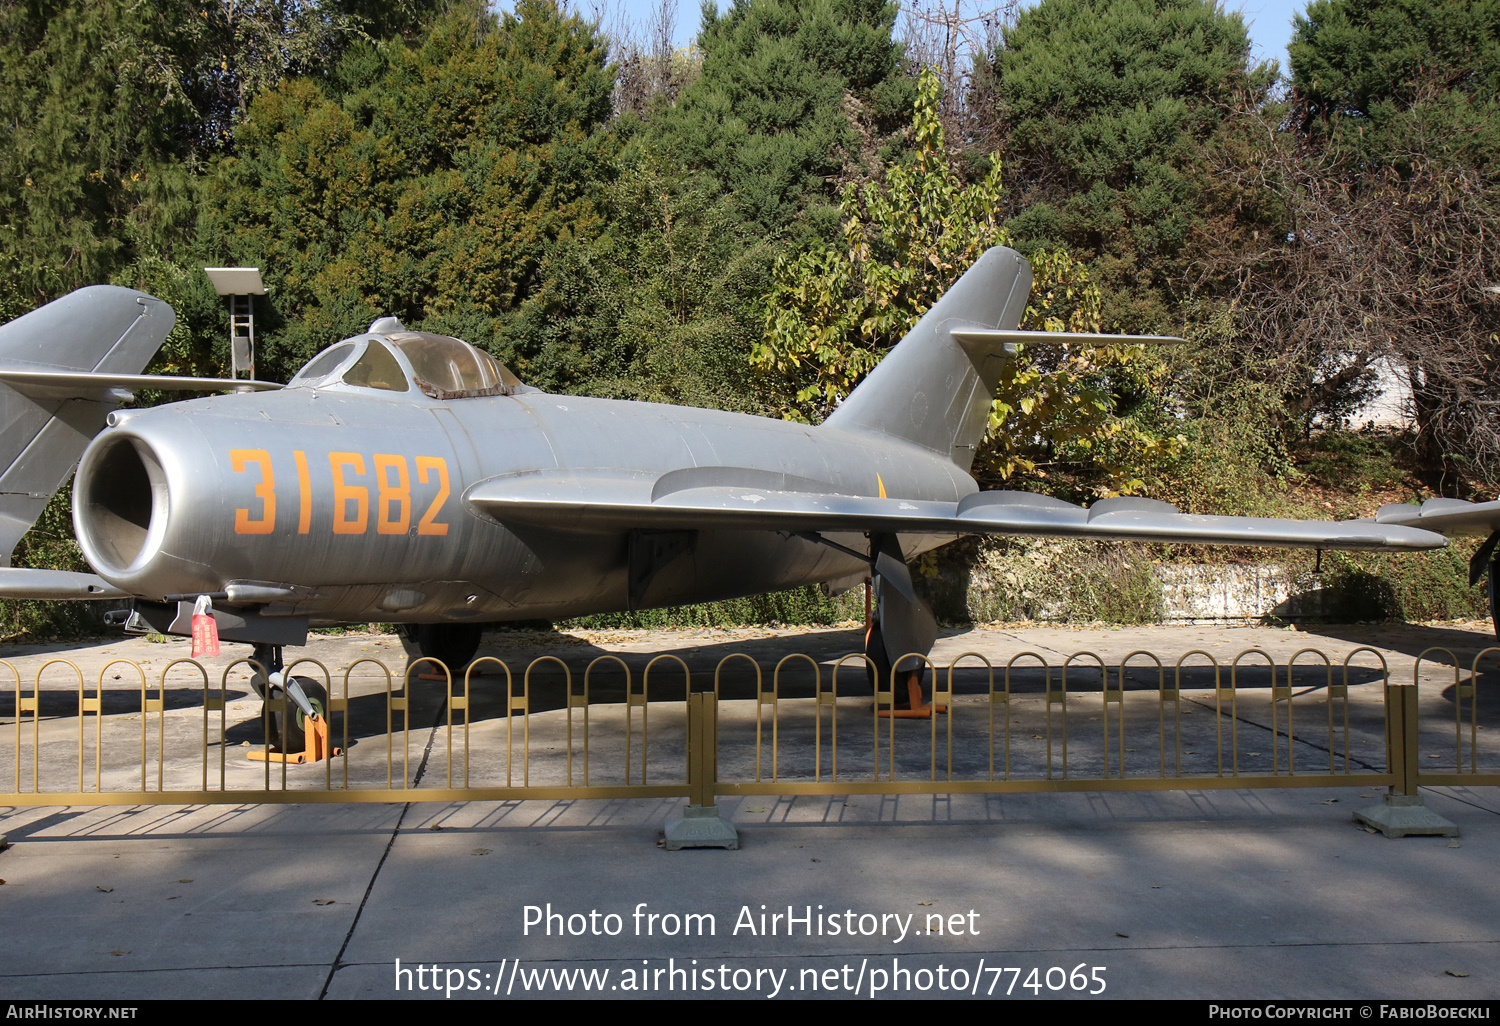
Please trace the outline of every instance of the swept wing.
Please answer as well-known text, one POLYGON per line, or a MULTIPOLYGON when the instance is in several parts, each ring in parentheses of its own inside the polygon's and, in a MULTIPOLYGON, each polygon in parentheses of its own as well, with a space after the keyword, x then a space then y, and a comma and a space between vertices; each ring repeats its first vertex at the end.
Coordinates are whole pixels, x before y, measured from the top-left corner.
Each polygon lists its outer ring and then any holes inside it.
POLYGON ((487 480, 471 489, 466 497, 473 506, 502 523, 592 532, 618 531, 635 528, 765 530, 783 532, 859 532, 961 535, 983 533, 1106 540, 1364 550, 1426 550, 1448 544, 1442 535, 1414 527, 1359 521, 1333 523, 1265 518, 1191 515, 1159 500, 1126 497, 1102 500, 1087 508, 1050 497, 1015 491, 977 492, 953 502, 841 494, 804 488, 765 487, 765 474, 747 470, 745 483, 662 489, 653 477, 578 473, 539 473, 487 480))

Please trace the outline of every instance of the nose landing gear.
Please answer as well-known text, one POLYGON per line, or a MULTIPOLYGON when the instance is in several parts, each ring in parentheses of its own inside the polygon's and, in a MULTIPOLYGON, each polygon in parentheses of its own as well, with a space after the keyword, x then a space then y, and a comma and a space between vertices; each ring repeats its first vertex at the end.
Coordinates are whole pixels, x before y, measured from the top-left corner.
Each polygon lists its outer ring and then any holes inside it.
POLYGON ((323 685, 308 677, 285 677, 281 647, 256 644, 252 657, 265 671, 253 675, 251 683, 263 700, 262 721, 267 726, 268 746, 262 750, 252 750, 247 756, 253 761, 300 764, 321 761, 343 753, 331 746, 326 715, 330 699, 323 685))

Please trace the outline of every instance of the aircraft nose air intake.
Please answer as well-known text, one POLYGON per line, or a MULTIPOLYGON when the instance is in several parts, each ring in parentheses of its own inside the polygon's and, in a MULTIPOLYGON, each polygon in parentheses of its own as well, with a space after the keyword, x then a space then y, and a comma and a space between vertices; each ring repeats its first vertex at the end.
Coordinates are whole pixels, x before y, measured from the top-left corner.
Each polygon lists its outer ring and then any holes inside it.
POLYGON ((106 577, 132 577, 149 564, 160 550, 166 530, 171 504, 167 475, 155 450, 143 439, 124 431, 103 437, 84 456, 75 486, 75 526, 78 539, 89 562, 106 577))

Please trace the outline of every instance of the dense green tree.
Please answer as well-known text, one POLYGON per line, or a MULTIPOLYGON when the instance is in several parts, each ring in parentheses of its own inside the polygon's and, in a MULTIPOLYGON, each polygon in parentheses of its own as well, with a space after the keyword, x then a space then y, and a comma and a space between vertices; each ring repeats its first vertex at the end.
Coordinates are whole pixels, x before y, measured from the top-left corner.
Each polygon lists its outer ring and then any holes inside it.
POLYGON ((1462 147, 1476 142, 1492 151, 1500 148, 1500 128, 1493 123, 1494 104, 1500 93, 1500 0, 1315 0, 1294 20, 1295 32, 1289 46, 1292 85, 1305 126, 1348 127, 1366 152, 1400 145, 1405 130, 1394 123, 1421 106, 1444 108, 1428 141, 1444 146, 1462 147))
POLYGON ((611 176, 611 143, 600 127, 610 111, 611 74, 595 27, 560 12, 552 0, 525 0, 503 19, 469 8, 444 17, 418 42, 355 47, 334 71, 332 88, 309 80, 294 80, 257 97, 237 135, 237 155, 222 162, 215 180, 218 194, 205 219, 203 245, 214 257, 261 265, 272 287, 277 316, 263 346, 268 363, 284 375, 323 345, 360 330, 376 316, 393 313, 409 325, 457 335, 493 350, 524 374, 536 351, 516 328, 516 311, 538 289, 551 253, 562 241, 598 231, 593 192, 611 176))
POLYGON ((693 175, 637 153, 602 198, 608 226, 598 237, 575 241, 550 262, 547 283, 523 311, 520 329, 538 351, 532 375, 559 388, 594 395, 759 412, 764 408, 750 373, 749 355, 761 332, 767 246, 705 176, 693 175))
POLYGON ((725 13, 706 6, 698 44, 703 54, 702 74, 680 94, 676 106, 648 128, 649 144, 687 168, 708 175, 732 201, 740 220, 754 223, 762 231, 828 239, 837 231, 836 192, 830 183, 859 151, 850 116, 861 111, 885 131, 904 123, 912 95, 911 82, 900 74, 901 48, 891 37, 898 6, 886 0, 736 0, 725 13))
POLYGON ((191 13, 185 5, 77 1, 0 4, 0 124, 6 125, 0 151, 0 292, 10 317, 83 285, 101 283, 141 248, 164 247, 191 218, 189 178, 183 163, 189 155, 197 115, 185 84, 193 57, 181 45, 191 13))
POLYGON ((1010 225, 1022 247, 1064 245, 1076 253, 1095 258, 1095 270, 1106 297, 1105 320, 1138 330, 1171 319, 1168 310, 1180 300, 1191 246, 1207 222, 1201 147, 1214 135, 1231 105, 1262 96, 1274 77, 1274 66, 1250 64, 1248 35, 1241 17, 1205 0, 1044 0, 1022 11, 994 56, 993 69, 1001 117, 1009 135, 1004 149, 1013 196, 1010 225))
POLYGON ((9 129, 0 142, 0 315, 13 316, 75 288, 104 281, 135 259, 190 259, 187 254, 195 202, 193 184, 205 155, 223 147, 250 97, 290 74, 319 74, 335 64, 349 41, 413 28, 419 21, 414 0, 378 5, 359 0, 242 0, 202 3, 185 0, 24 0, 0 5, 0 121, 9 129))
POLYGON ((363 40, 393 38, 418 31, 440 8, 425 8, 415 0, 222 0, 191 5, 199 16, 188 26, 196 58, 188 85, 198 109, 202 143, 211 147, 229 145, 235 123, 243 114, 254 95, 290 77, 322 78, 337 65, 349 46, 363 40))

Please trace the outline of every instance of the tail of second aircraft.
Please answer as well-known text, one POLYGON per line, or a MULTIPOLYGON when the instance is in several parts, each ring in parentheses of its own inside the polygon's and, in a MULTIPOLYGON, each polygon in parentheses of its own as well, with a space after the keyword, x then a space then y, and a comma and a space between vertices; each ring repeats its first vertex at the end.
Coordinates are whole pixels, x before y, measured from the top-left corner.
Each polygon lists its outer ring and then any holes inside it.
POLYGON ((89 441, 103 428, 107 415, 128 395, 119 386, 123 378, 140 374, 173 327, 176 316, 165 302, 125 288, 97 286, 82 289, 0 327, 0 566, 9 566, 12 550, 72 472, 89 441))
POLYGON ((831 428, 895 436, 948 456, 958 465, 968 469, 987 428, 987 418, 1005 360, 1017 341, 1008 334, 1020 325, 1029 295, 1033 274, 1027 261, 1013 250, 1001 247, 988 250, 941 298, 824 423, 831 428))

